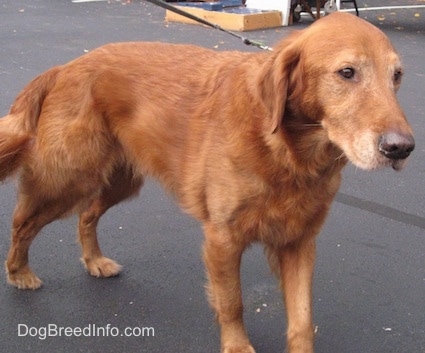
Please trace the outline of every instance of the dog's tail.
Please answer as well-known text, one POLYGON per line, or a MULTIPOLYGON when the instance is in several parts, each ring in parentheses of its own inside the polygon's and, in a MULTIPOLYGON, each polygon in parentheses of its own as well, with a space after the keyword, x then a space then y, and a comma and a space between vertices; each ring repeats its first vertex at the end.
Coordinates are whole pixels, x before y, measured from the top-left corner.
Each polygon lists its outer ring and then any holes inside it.
POLYGON ((10 110, 9 114, 0 119, 0 182, 18 170, 28 153, 34 141, 35 135, 42 106, 45 98, 55 84, 57 75, 60 70, 60 67, 55 67, 40 75, 28 84, 19 94, 10 110))

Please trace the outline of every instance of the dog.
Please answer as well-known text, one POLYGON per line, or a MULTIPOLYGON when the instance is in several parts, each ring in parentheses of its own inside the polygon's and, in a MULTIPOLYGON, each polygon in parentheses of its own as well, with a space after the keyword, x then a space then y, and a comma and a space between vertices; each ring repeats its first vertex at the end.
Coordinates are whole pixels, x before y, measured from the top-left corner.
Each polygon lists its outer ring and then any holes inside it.
POLYGON ((6 263, 7 281, 20 289, 37 289, 42 283, 28 266, 28 249, 42 226, 73 213, 79 213, 79 239, 82 249, 82 262, 91 275, 99 277, 116 276, 120 271, 120 265, 103 255, 98 244, 96 229, 99 219, 109 208, 128 198, 137 196, 145 177, 155 177, 174 196, 182 208, 201 222, 205 236, 203 256, 207 271, 209 300, 216 313, 221 332, 221 348, 223 353, 254 353, 241 318, 243 311, 239 273, 242 254, 252 242, 262 242, 271 266, 280 281, 287 314, 287 348, 290 353, 313 353, 312 283, 315 255, 315 241, 340 184, 342 168, 349 162, 362 169, 371 170, 386 166, 400 171, 414 147, 412 131, 396 98, 403 72, 399 56, 385 35, 374 26, 352 15, 335 13, 319 20, 306 29, 294 32, 275 46, 272 52, 243 53, 214 51, 194 46, 156 43, 117 43, 103 46, 64 65, 55 67, 35 78, 17 97, 8 114, 0 120, 0 180, 19 173, 18 201, 13 215, 11 244, 6 263))

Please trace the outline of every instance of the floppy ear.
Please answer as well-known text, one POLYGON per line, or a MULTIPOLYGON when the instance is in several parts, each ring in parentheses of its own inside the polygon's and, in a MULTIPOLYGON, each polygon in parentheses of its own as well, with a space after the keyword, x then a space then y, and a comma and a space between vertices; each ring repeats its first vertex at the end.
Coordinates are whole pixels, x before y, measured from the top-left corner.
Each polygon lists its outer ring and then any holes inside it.
POLYGON ((265 61, 260 71, 258 83, 259 96, 265 106, 269 112, 269 124, 271 133, 277 132, 281 123, 285 110, 286 102, 289 96, 291 96, 294 90, 299 91, 301 82, 294 82, 301 80, 302 75, 296 74, 296 70, 301 70, 301 68, 297 68, 300 58, 300 40, 296 40, 300 37, 300 32, 295 32, 275 47, 273 52, 265 61))

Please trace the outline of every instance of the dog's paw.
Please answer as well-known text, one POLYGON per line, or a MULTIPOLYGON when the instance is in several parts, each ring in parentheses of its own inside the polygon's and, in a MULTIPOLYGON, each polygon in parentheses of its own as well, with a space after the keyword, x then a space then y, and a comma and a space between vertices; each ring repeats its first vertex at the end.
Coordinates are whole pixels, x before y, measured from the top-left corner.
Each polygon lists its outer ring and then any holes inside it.
POLYGON ((26 267, 26 268, 20 270, 10 274, 6 268, 7 278, 7 282, 12 285, 20 289, 30 289, 34 290, 40 288, 42 284, 42 282, 30 269, 26 267))
POLYGON ((255 353, 255 351, 253 347, 251 345, 247 344, 245 345, 241 345, 229 346, 223 347, 222 352, 223 353, 255 353))
POLYGON ((105 257, 100 257, 93 259, 89 260, 81 259, 81 260, 85 267, 92 276, 99 277, 110 277, 117 276, 120 272, 123 267, 113 260, 105 257))

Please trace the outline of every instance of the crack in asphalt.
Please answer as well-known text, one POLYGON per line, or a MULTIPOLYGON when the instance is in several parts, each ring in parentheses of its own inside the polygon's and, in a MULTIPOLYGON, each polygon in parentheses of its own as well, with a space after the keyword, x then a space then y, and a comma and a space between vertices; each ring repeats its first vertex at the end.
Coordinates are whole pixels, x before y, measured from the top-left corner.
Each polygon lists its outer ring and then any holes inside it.
POLYGON ((335 199, 336 202, 370 212, 405 224, 418 227, 425 230, 425 217, 423 217, 405 212, 396 209, 388 206, 383 205, 373 201, 366 200, 353 196, 343 193, 339 192, 335 199))

